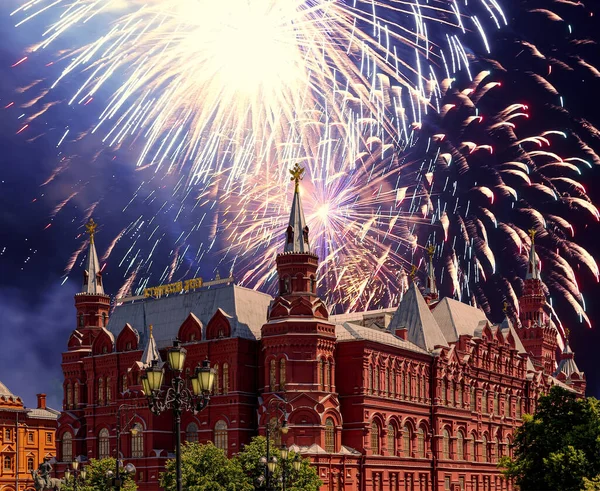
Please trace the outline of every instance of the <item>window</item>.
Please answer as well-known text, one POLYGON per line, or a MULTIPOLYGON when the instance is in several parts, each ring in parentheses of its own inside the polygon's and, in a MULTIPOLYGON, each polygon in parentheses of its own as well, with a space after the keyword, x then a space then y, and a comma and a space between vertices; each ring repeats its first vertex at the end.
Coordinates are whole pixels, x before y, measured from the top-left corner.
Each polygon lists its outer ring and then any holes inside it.
POLYGON ((28 443, 32 444, 33 442, 34 444, 34 434, 33 432, 29 432, 27 433, 28 443))
POLYGON ((463 392, 464 390, 464 386, 461 382, 458 386, 458 391, 457 395, 458 401, 457 399, 458 406, 459 408, 463 408, 464 402, 464 396, 463 392))
POLYGON ((456 454, 457 460, 464 460, 464 437, 463 432, 459 430, 457 434, 456 447, 456 454))
POLYGON ((143 428, 140 423, 136 423, 131 430, 131 454, 132 458, 139 458, 144 457, 144 445, 143 428))
POLYGON ((187 425, 186 430, 186 441, 191 443, 196 442, 198 442, 198 427, 195 423, 191 423, 187 425))
POLYGON ((325 388, 325 368, 323 359, 319 359, 319 364, 318 369, 319 373, 318 374, 320 387, 323 391, 325 388))
POLYGON ((497 392, 494 393, 493 404, 493 409, 494 415, 499 415, 499 396, 497 392))
POLYGON ((228 394, 229 390, 229 370, 228 363, 224 363, 223 366, 223 394, 228 394))
POLYGON ((109 404, 111 403, 112 397, 112 393, 111 378, 109 377, 107 377, 106 382, 106 403, 109 404))
POLYGON ((98 404, 100 405, 104 405, 104 382, 102 378, 98 378, 98 404))
POLYGON ((369 365, 368 370, 368 393, 371 394, 373 390, 373 370, 371 365, 369 365))
POLYGON ((325 376, 326 374, 325 385, 326 387, 323 389, 330 389, 331 387, 331 363, 329 360, 325 362, 325 367, 326 371, 325 376))
POLYGON ((402 399, 405 397, 406 390, 405 383, 406 385, 406 380, 402 371, 399 373, 400 377, 400 395, 402 399))
POLYGON ((497 462, 499 456, 500 458, 501 454, 501 449, 499 439, 496 437, 494 441, 494 445, 492 450, 493 454, 493 462, 497 462))
POLYGON ((442 433, 443 447, 443 459, 448 460, 450 459, 450 437, 449 433, 447 429, 444 429, 442 433))
POLYGON ((102 319, 103 327, 106 327, 107 325, 107 315, 104 311, 102 314, 102 319))
POLYGON ((403 453, 405 457, 411 457, 411 442, 412 436, 410 430, 410 429, 406 424, 403 429, 403 435, 402 433, 403 443, 403 453))
POLYGON ((489 458, 488 457, 488 442, 486 437, 485 434, 482 438, 482 445, 481 443, 482 451, 481 449, 482 462, 488 462, 489 458))
POLYGON ((380 455, 380 446, 379 439, 380 441, 379 427, 376 422, 373 422, 371 426, 371 450, 374 455, 380 455))
POLYGON ((396 455, 396 431, 394 426, 390 424, 387 428, 387 450, 389 455, 396 455))
POLYGON ((446 405, 447 389, 446 379, 442 379, 441 382, 441 392, 440 397, 441 403, 442 405, 446 405))
POLYGON ((396 385, 397 381, 397 377, 396 370, 392 368, 391 377, 392 377, 391 384, 391 396, 396 399, 397 393, 397 387, 396 385))
POLYGON ((220 419, 215 425, 214 436, 214 443, 216 447, 221 449, 227 452, 228 448, 228 428, 226 422, 220 419))
POLYGON ((28 457, 27 460, 27 471, 30 472, 34 470, 34 460, 32 457, 28 457))
POLYGON ((46 443, 51 444, 53 440, 53 436, 52 432, 47 432, 46 435, 46 443))
POLYGON ((446 491, 450 491, 451 480, 451 476, 447 475, 446 475, 444 479, 444 490, 446 491))
POLYGON ((5 456, 4 459, 4 469, 7 470, 12 470, 12 457, 10 456, 5 456))
POLYGON ((84 317, 83 313, 79 313, 78 317, 78 321, 79 327, 84 327, 84 317))
POLYGON ((99 432, 98 439, 98 459, 108 458, 110 455, 109 430, 104 428, 99 432))
POLYGON ((510 417, 510 395, 506 395, 505 399, 504 410, 505 417, 510 417))
POLYGON ((420 427, 417 432, 417 443, 418 457, 420 458, 424 458, 426 457, 425 452, 425 435, 424 431, 422 427, 420 427))
POLYGON ((6 430, 5 428, 5 441, 11 441, 11 429, 7 428, 6 430))
POLYGON ((469 455, 470 461, 475 462, 477 461, 476 448, 476 443, 475 445, 476 439, 476 434, 472 432, 471 437, 471 438, 469 442, 469 455))
POLYGON ((72 434, 69 432, 65 432, 62 437, 62 462, 72 462, 73 458, 73 453, 72 434))
POLYGON ((219 365, 215 364, 213 368, 215 373, 213 389, 214 394, 216 395, 220 394, 219 370, 219 365))
POLYGON ((516 404, 516 418, 519 419, 521 418, 521 398, 519 397, 517 397, 516 404))
POLYGON ((328 453, 335 453, 335 432, 334 421, 330 417, 326 419, 325 426, 325 451, 328 453))
POLYGON ((79 405, 79 389, 80 391, 79 385, 76 381, 74 384, 73 397, 74 395, 73 399, 74 409, 77 409, 79 405))
POLYGON ((384 391, 386 395, 388 395, 390 391, 389 385, 389 380, 390 376, 389 372, 389 368, 386 367, 385 369, 384 378, 385 376, 384 383, 384 391))
POLYGON ((412 399, 412 377, 410 373, 407 373, 407 398, 412 399))
POLYGON ((122 377, 122 392, 126 392, 128 389, 128 383, 127 376, 125 373, 122 377))
POLYGON ((374 394, 377 395, 379 394, 380 386, 380 371, 378 366, 376 365, 373 372, 374 377, 374 381, 373 386, 374 394))
POLYGON ((471 386, 470 393, 470 408, 472 412, 476 412, 476 396, 475 389, 472 387, 471 386))
POLYGON ((455 383, 454 381, 450 381, 449 386, 449 405, 454 406, 455 402, 455 383))
POLYGON ((273 358, 270 362, 270 389, 272 392, 277 390, 276 376, 277 376, 276 362, 273 358))
POLYGON ((281 357, 280 362, 280 382, 279 387, 281 391, 285 391, 286 379, 286 359, 281 357))
POLYGON ((417 396, 418 400, 421 400, 422 396, 422 385, 421 376, 419 375, 418 374, 416 380, 416 384, 417 396))
POLYGON ((72 386, 69 382, 66 385, 66 409, 70 409, 73 403, 73 399, 72 386))
POLYGON ((488 414, 489 407, 488 406, 489 401, 488 400, 488 394, 487 390, 483 390, 482 395, 482 413, 484 414, 488 414))

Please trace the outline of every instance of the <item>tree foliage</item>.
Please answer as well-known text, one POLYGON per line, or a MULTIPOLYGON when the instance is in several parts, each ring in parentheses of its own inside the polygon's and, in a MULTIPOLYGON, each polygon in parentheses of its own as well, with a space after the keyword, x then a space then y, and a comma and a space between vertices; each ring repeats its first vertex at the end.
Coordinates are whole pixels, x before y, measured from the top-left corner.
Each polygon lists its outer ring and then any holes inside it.
POLYGON ((563 491, 578 491, 584 489, 600 489, 594 486, 600 482, 600 402, 593 398, 579 399, 571 392, 556 386, 551 388, 550 393, 540 398, 535 414, 524 418, 524 423, 515 433, 513 458, 504 457, 501 461, 506 476, 514 479, 522 491, 530 491, 544 489, 559 489, 563 491))
MULTIPOLYGON (((80 469, 85 466, 86 472, 86 480, 78 479, 77 491, 104 491, 111 490, 109 480, 106 476, 108 471, 114 471, 116 467, 116 461, 113 457, 101 459, 91 459, 89 463, 80 464, 80 469)), ((121 489, 123 491, 136 491, 138 488, 132 476, 122 475, 123 483, 121 489)), ((69 480, 62 486, 61 491, 73 491, 74 487, 74 479, 72 475, 69 480)))
MULTIPOLYGON (((247 445, 234 458, 228 459, 224 451, 216 447, 211 443, 206 444, 188 443, 182 447, 182 486, 187 491, 254 491, 264 473, 264 466, 259 461, 262 456, 266 456, 266 439, 262 437, 256 437, 247 445)), ((321 483, 314 468, 310 466, 310 459, 302 459, 300 471, 294 471, 291 464, 291 460, 296 456, 290 451, 286 468, 286 491, 318 491, 321 483)), ((174 491, 176 487, 176 478, 175 459, 167 461, 166 470, 161 476, 161 486, 167 491, 174 491)), ((270 455, 278 458, 278 465, 271 482, 274 491, 281 491, 282 461, 280 452, 272 442, 270 448, 270 455)))

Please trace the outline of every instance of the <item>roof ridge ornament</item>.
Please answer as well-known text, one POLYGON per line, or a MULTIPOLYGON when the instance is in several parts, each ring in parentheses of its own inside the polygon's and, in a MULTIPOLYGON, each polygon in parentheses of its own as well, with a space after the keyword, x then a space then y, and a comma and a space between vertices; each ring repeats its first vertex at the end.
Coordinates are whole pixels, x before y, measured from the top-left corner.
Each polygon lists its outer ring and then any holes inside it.
POLYGON ((299 184, 300 180, 302 180, 305 172, 305 168, 301 167, 298 163, 295 163, 294 167, 291 169, 289 171, 292 177, 291 177, 290 181, 295 181, 295 192, 299 192, 299 184))
POLYGON ((85 224, 86 232, 89 236, 90 243, 94 243, 94 238, 98 225, 90 216, 90 220, 85 224))

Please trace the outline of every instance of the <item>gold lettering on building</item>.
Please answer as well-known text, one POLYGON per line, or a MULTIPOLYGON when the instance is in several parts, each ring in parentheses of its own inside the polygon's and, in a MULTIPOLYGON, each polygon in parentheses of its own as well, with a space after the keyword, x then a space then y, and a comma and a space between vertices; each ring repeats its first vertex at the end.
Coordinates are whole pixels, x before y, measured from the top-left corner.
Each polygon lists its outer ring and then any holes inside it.
POLYGON ((203 287, 203 282, 202 278, 195 278, 193 279, 189 279, 184 282, 181 281, 165 285, 151 287, 144 289, 144 297, 151 297, 158 298, 164 296, 162 295, 174 294, 199 288, 203 287))

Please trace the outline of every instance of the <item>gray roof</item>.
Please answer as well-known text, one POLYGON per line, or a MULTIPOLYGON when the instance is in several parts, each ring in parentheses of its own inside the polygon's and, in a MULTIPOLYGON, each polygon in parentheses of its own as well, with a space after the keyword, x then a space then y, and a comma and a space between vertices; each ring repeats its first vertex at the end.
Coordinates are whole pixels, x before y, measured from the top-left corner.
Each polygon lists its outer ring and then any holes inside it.
POLYGON ((480 323, 487 322, 487 318, 483 312, 477 308, 453 299, 445 297, 436 305, 432 312, 433 316, 445 338, 450 344, 458 341, 460 335, 465 335, 474 336, 476 330, 480 323))
POLYGON ((390 332, 366 327, 356 324, 345 322, 346 323, 336 325, 336 337, 338 342, 360 340, 367 340, 416 352, 428 354, 427 351, 412 343, 401 339, 394 335, 390 332))
POLYGON ((144 368, 150 367, 153 361, 163 362, 162 361, 160 354, 153 335, 153 329, 149 329, 149 334, 145 348, 140 361, 140 365, 144 368))
POLYGON ((51 408, 42 409, 38 408, 33 409, 27 409, 27 417, 39 419, 46 419, 57 420, 61 413, 60 412, 51 408))
POLYGON ((97 281, 100 270, 100 266, 93 236, 90 239, 85 269, 87 273, 87 282, 83 286, 83 293, 92 294, 104 294, 103 285, 97 281))
POLYGON ((575 362, 574 358, 574 354, 567 341, 564 349, 557 369, 554 375, 556 378, 562 372, 568 378, 575 373, 581 376, 581 373, 578 368, 575 362))
POLYGON ((531 240, 531 245, 529 255, 528 265, 528 269, 526 275, 526 279, 541 279, 540 277, 539 262, 535 250, 535 243, 533 237, 531 240))
POLYGON ((413 281, 404 296, 392 320, 388 329, 393 333, 397 329, 407 328, 407 340, 416 345, 428 351, 433 351, 436 346, 449 346, 447 342, 419 289, 413 281))
POLYGON ((301 204, 299 188, 298 184, 296 184, 292 204, 288 228, 291 227, 293 234, 291 242, 288 241, 287 232, 286 233, 286 237, 284 251, 286 253, 310 253, 309 242, 304 240, 304 228, 308 229, 301 204))
POLYGON ((0 384, 0 396, 3 396, 16 397, 1 381, 0 384))
POLYGON ((176 338, 180 327, 188 316, 192 312, 205 327, 219 308, 231 317, 232 337, 260 339, 262 325, 267 322, 267 312, 272 299, 269 295, 233 284, 220 286, 181 294, 177 294, 155 299, 149 298, 121 305, 116 308, 110 318, 107 328, 116 338, 127 322, 140 333, 141 342, 146 343, 149 335, 148 325, 153 325, 153 335, 159 348, 171 345, 172 340, 176 338))

